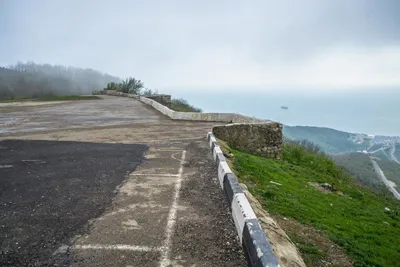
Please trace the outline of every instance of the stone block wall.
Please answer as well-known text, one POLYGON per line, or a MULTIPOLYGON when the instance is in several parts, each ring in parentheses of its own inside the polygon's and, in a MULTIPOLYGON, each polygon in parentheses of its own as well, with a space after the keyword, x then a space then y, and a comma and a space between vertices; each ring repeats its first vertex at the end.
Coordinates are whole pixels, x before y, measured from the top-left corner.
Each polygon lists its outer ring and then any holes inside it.
POLYGON ((102 90, 98 91, 93 91, 93 95, 104 95, 119 96, 123 97, 136 98, 137 100, 138 96, 137 95, 125 93, 112 90, 102 90))
POLYGON ((278 159, 282 158, 282 124, 275 122, 268 122, 266 123, 236 123, 213 127, 213 134, 218 138, 226 142, 232 148, 251 154, 268 158, 278 159))
POLYGON ((161 94, 158 94, 154 95, 146 96, 146 98, 152 99, 165 106, 169 108, 171 108, 171 95, 161 94))

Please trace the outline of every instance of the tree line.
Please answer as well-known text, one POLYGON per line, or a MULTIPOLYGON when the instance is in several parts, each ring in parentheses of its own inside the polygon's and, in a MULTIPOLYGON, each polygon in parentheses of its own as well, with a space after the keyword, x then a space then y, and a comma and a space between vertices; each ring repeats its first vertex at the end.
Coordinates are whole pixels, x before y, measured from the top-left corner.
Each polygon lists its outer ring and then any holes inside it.
POLYGON ((117 83, 121 81, 120 78, 92 69, 85 69, 67 66, 44 64, 37 64, 33 62, 19 63, 5 67, 0 67, 0 99, 21 98, 33 98, 63 95, 77 95, 92 94, 92 91, 100 88, 104 88, 109 82, 117 83))
POLYGON ((113 90, 125 93, 127 93, 139 95, 148 95, 157 94, 159 90, 152 90, 144 87, 144 83, 142 81, 132 77, 130 77, 123 80, 120 82, 109 82, 105 88, 103 89, 108 90, 113 90))

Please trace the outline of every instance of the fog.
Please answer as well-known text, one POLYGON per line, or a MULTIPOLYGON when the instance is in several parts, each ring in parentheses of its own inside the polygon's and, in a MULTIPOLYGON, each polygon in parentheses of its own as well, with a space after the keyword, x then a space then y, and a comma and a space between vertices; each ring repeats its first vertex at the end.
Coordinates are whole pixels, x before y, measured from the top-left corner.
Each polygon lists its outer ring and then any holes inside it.
POLYGON ((7 68, 0 68, 0 99, 19 98, 27 98, 48 97, 60 95, 83 95, 92 94, 92 91, 104 88, 109 81, 119 81, 119 78, 108 75, 92 69, 82 69, 74 67, 69 67, 58 65, 54 65, 45 64, 41 65, 30 62, 24 63, 20 62, 13 65, 8 65, 7 68))

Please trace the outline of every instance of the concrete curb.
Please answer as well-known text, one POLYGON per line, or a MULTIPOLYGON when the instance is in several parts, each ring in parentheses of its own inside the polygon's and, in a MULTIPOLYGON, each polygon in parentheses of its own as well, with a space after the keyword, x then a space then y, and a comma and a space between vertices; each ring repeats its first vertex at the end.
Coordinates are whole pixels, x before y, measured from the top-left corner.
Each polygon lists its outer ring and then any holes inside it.
POLYGON ((232 215, 239 238, 242 245, 250 267, 279 267, 279 263, 267 238, 254 212, 237 179, 229 167, 217 141, 213 134, 210 131, 207 135, 207 139, 214 159, 218 166, 218 175, 219 183, 227 198, 228 203, 230 204, 232 215))
POLYGON ((163 105, 152 99, 142 96, 114 91, 110 90, 94 91, 94 93, 98 94, 102 94, 114 96, 126 97, 133 98, 137 99, 146 104, 152 107, 173 120, 201 121, 215 122, 236 123, 274 123, 274 122, 267 120, 246 116, 240 114, 234 113, 209 113, 187 112, 178 112, 171 109, 163 105))
POLYGON ((257 118, 245 116, 240 114, 232 113, 210 113, 188 112, 179 112, 172 110, 165 106, 159 103, 154 100, 141 96, 139 98, 140 101, 149 105, 174 120, 202 121, 218 122, 235 123, 273 123, 272 121, 259 119, 257 118))

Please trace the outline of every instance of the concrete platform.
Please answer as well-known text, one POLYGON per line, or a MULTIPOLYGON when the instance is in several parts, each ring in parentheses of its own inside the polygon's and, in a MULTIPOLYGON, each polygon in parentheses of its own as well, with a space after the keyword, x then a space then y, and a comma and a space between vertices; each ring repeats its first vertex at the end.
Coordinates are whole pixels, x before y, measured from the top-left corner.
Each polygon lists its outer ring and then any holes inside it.
MULTIPOLYGON (((128 266, 247 266, 223 193, 219 188, 215 168, 205 135, 212 127, 212 123, 180 122, 172 121, 136 100, 116 97, 106 97, 99 101, 88 101, 37 106, 0 108, 0 129, 15 129, 0 134, 0 149, 0 165, 14 165, 9 168, 0 168, 0 214, 4 215, 6 205, 15 190, 20 188, 19 183, 25 183, 25 179, 38 186, 27 187, 41 196, 57 190, 59 196, 69 205, 60 206, 58 201, 48 201, 54 219, 49 222, 46 216, 38 216, 32 221, 27 211, 35 200, 30 193, 22 194, 18 205, 6 211, 12 213, 21 210, 26 216, 15 217, 12 224, 8 216, 0 216, 0 225, 7 224, 7 229, 1 232, 0 255, 3 266, 24 266, 32 264, 39 266, 128 266), (36 168, 28 178, 25 174, 30 168, 24 164, 19 165, 9 161, 11 154, 17 162, 28 155, 47 162, 46 168, 36 168), (28 245, 35 240, 45 240, 46 248, 39 244, 33 249, 28 245), (24 246, 20 244, 13 233, 19 231, 30 234, 22 234, 19 240, 25 240, 24 246), (12 177, 16 179, 14 187, 7 186, 12 177), (10 144, 19 142, 21 147, 12 149, 10 144), (17 241, 25 253, 18 253, 17 241), (92 114, 96 114, 96 122, 91 121, 92 114), (14 116, 16 123, 9 123, 14 116), (59 225, 67 225, 64 231, 59 225), (71 157, 62 157, 68 152, 71 157), (35 223, 42 227, 32 227, 35 223), (38 239, 44 233, 44 238, 38 239)), ((44 209, 44 215, 51 215, 44 209)))

